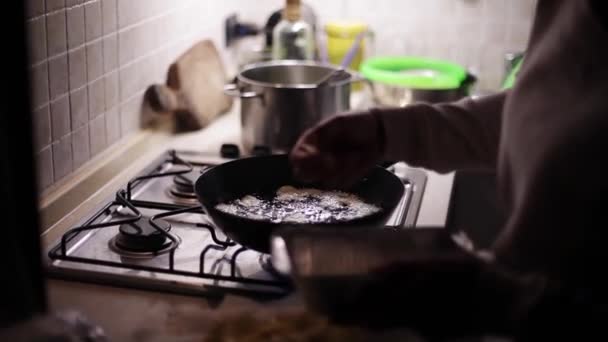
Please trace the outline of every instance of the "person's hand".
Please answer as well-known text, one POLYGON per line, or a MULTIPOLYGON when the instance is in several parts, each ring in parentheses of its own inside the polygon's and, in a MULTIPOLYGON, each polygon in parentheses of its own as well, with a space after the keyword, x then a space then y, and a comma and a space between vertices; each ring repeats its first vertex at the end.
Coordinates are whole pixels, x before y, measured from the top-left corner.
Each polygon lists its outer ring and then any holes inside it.
POLYGON ((360 179, 373 165, 381 160, 384 150, 384 130, 381 120, 376 116, 368 111, 339 114, 322 122, 303 133, 291 151, 289 156, 295 177, 301 181, 310 182, 321 182, 331 186, 348 186, 360 179))

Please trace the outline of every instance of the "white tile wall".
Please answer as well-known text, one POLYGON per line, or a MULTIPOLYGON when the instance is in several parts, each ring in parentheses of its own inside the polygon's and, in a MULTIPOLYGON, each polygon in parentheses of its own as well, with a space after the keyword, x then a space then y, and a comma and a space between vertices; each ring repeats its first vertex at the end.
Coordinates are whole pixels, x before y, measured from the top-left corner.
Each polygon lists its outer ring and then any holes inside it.
POLYGON ((101 1, 97 0, 95 1, 90 1, 85 3, 85 37, 87 41, 91 41, 98 38, 102 35, 102 20, 101 1))
POLYGON ((85 17, 84 6, 78 6, 74 7, 68 8, 67 13, 67 27, 68 46, 71 50, 81 45, 85 42, 85 17))
POLYGON ((71 7, 76 5, 84 3, 85 0, 66 0, 66 5, 67 7, 71 7))
POLYGON ((47 47, 48 55, 53 56, 65 52, 67 48, 67 34, 66 13, 64 9, 50 14, 46 17, 47 31, 47 47))
POLYGON ((102 17, 103 21, 102 24, 103 34, 107 35, 115 32, 117 28, 117 10, 116 12, 117 4, 117 0, 102 0, 101 7, 102 5, 102 17))
POLYGON ((89 82, 91 82, 99 78, 103 75, 103 53, 102 40, 97 40, 91 43, 87 43, 86 48, 87 72, 87 78, 89 82))
POLYGON ((59 10, 65 7, 65 0, 46 0, 46 8, 48 12, 59 10))
POLYGON ((64 95, 50 103, 51 127, 52 137, 53 141, 59 140, 64 136, 70 133, 71 129, 71 124, 69 108, 69 95, 64 95))
POLYGON ((88 98, 87 87, 83 87, 70 93, 70 109, 71 125, 72 129, 76 129, 81 127, 87 124, 89 120, 89 115, 88 98))
POLYGON ((47 48, 46 44, 47 40, 46 33, 46 22, 45 17, 39 17, 39 18, 29 21, 27 26, 28 32, 29 46, 30 58, 30 62, 34 64, 43 60, 47 57, 47 48))
POLYGON ((105 86, 103 78, 99 78, 91 83, 89 83, 87 91, 88 93, 89 115, 89 119, 91 120, 103 114, 105 110, 105 86))
POLYGON ((72 147, 72 137, 70 133, 52 144, 53 164, 53 168, 54 180, 55 182, 61 179, 69 174, 73 169, 72 154, 73 156, 72 147))
POLYGON ((41 150, 36 156, 37 166, 37 174, 38 182, 40 183, 39 187, 46 188, 53 184, 54 178, 52 146, 50 145, 41 150))
POLYGON ((87 84, 87 71, 86 54, 86 50, 84 46, 81 46, 69 52, 68 56, 69 76, 69 86, 71 92, 82 87, 87 84))
POLYGON ((31 89, 31 95, 32 106, 36 109, 48 104, 49 96, 49 87, 48 64, 45 60, 43 62, 32 67, 30 71, 32 83, 30 87, 31 89))
POLYGON ((31 0, 26 2, 26 17, 29 18, 39 16, 43 14, 45 10, 45 5, 44 0, 31 0))
POLYGON ((35 132, 34 135, 35 140, 34 145, 37 151, 42 149, 47 146, 52 142, 51 137, 51 128, 49 107, 50 106, 46 105, 33 112, 33 119, 35 132))
POLYGON ((90 157, 90 150, 89 129, 88 124, 75 130, 72 134, 72 140, 73 162, 74 168, 78 167, 85 163, 90 157))
MULTIPOLYGON (((240 19, 263 25, 272 11, 282 7, 284 0, 53 0, 27 0, 26 20, 29 40, 37 158, 42 167, 39 175, 41 188, 47 188, 123 137, 139 129, 142 92, 150 83, 163 82, 168 65, 198 39, 211 38, 220 49, 224 47, 224 20, 229 14, 237 13, 240 19)), ((375 54, 409 54, 451 59, 467 66, 480 75, 480 88, 495 89, 501 80, 504 53, 525 48, 536 0, 307 0, 308 4, 315 10, 320 26, 329 20, 347 18, 362 20, 370 24, 375 34, 375 54)))
POLYGON ((90 145, 90 149, 91 155, 95 155, 103 151, 107 144, 106 137, 106 130, 105 115, 101 114, 90 122, 89 129, 90 145))
POLYGON ((53 57, 48 61, 49 83, 49 91, 50 101, 54 100, 63 95, 67 93, 68 89, 69 76, 68 67, 68 56, 66 53, 53 57))

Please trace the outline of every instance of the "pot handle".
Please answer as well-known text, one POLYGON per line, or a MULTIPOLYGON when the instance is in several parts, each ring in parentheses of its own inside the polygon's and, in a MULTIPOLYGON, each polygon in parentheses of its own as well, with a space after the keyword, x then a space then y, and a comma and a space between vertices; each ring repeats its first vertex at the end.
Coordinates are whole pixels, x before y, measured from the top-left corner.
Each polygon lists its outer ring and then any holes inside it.
POLYGON ((351 77, 351 82, 369 82, 369 80, 360 73, 358 72, 353 72, 352 79, 351 77))
POLYGON ((361 82, 370 83, 370 81, 360 73, 355 71, 349 70, 347 71, 352 75, 348 79, 330 83, 329 86, 340 86, 356 82, 361 82))
POLYGON ((226 84, 224 87, 224 93, 229 96, 234 97, 238 97, 247 99, 248 98, 262 97, 262 94, 251 91, 247 92, 241 92, 241 91, 236 84, 232 83, 233 84, 226 84))

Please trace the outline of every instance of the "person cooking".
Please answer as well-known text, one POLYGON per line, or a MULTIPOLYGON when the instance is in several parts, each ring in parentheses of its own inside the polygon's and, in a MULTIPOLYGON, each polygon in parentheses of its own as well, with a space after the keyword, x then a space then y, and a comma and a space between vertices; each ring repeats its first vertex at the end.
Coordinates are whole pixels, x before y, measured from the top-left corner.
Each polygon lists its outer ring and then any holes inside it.
MULTIPOLYGON (((452 284, 467 284, 475 287, 459 294, 472 305, 454 309, 454 321, 480 322, 481 327, 471 328, 506 332, 523 339, 579 338, 599 329, 608 316, 602 270, 608 259, 603 245, 608 229, 604 226, 608 189, 605 167, 608 161, 608 67, 608 4, 598 0, 539 0, 524 63, 513 88, 494 95, 442 104, 413 104, 403 108, 378 108, 335 116, 322 122, 304 133, 290 152, 290 160, 295 175, 304 181, 323 181, 335 186, 346 186, 363 176, 370 167, 384 160, 401 160, 412 166, 422 167, 442 173, 465 168, 491 168, 497 171, 500 195, 508 214, 508 220, 491 249, 479 257, 481 272, 472 280, 455 275, 443 286, 446 291, 453 289, 452 284)), ((429 317, 416 317, 416 307, 410 307, 412 315, 402 319, 413 326, 430 327, 429 317)), ((436 306, 434 310, 451 310, 448 306, 434 301, 429 292, 426 300, 414 301, 436 306)), ((415 296, 425 296, 424 287, 433 281, 430 270, 428 280, 417 289, 415 296)), ((390 275, 407 279, 407 266, 390 275)), ((430 259, 420 263, 433 270, 434 261, 430 259)), ((444 322, 432 322, 437 330, 448 323, 444 322)))

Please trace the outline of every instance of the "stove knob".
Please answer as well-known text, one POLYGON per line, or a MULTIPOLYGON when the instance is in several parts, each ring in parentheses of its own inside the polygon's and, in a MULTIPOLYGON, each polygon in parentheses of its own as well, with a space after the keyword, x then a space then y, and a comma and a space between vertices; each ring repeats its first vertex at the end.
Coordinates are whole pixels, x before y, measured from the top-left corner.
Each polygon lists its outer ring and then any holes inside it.
POLYGON ((234 144, 222 144, 220 151, 220 153, 221 157, 234 159, 239 158, 240 154, 240 150, 238 146, 234 144))
POLYGON ((257 156, 264 156, 269 155, 271 154, 271 150, 269 147, 261 145, 257 145, 255 146, 254 146, 252 151, 252 155, 257 156))

